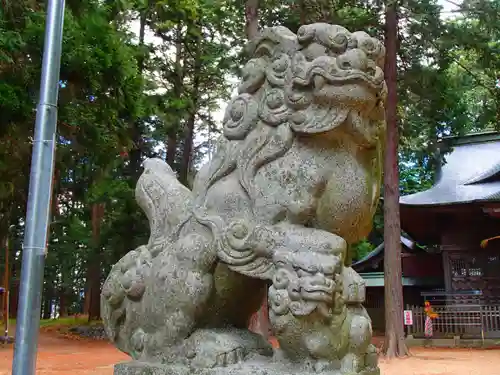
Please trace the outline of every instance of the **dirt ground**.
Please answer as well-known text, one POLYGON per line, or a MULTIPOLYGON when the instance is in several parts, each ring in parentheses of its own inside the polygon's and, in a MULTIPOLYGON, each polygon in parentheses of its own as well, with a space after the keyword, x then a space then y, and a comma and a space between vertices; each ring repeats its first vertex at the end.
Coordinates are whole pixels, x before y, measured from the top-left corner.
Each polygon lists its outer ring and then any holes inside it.
MULTIPOLYGON (((102 341, 76 340, 58 337, 53 334, 41 333, 39 339, 36 374, 80 375, 113 375, 113 364, 119 362, 127 360, 127 356, 117 350, 107 342, 102 341)), ((0 375, 4 375, 11 374, 12 368, 13 344, 0 346, 0 375)))
MULTIPOLYGON (((41 333, 39 343, 39 348, 37 366, 37 374, 84 375, 113 375, 113 364, 127 360, 127 356, 118 351, 108 343, 104 342, 81 340, 75 340, 58 337, 53 334, 41 333)), ((406 359, 389 361, 381 359, 380 367, 382 375, 500 375, 500 350, 437 349, 413 348, 411 357, 406 359)), ((11 373, 12 352, 12 345, 0 346, 0 375, 6 375, 11 373)))

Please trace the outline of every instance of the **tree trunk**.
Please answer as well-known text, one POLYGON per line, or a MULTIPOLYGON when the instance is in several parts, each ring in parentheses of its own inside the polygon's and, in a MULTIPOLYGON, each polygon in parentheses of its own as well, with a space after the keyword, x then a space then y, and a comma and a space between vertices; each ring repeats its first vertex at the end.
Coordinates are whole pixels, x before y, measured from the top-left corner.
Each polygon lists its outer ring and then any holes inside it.
MULTIPOLYGON (((198 112, 198 105, 201 93, 200 92, 200 86, 202 71, 202 47, 196 49, 196 52, 194 58, 193 81, 192 88, 190 91, 190 101, 189 116, 186 122, 186 132, 183 144, 183 152, 179 172, 179 181, 186 186, 189 187, 189 183, 188 179, 191 168, 195 125, 198 112)), ((194 31, 196 38, 193 44, 199 46, 201 42, 201 31, 202 33, 201 21, 198 21, 194 31)))
MULTIPOLYGON (((144 48, 145 44, 145 30, 148 10, 146 9, 141 12, 140 16, 140 20, 139 41, 139 46, 140 48, 144 48)), ((139 72, 142 76, 142 74, 144 70, 145 57, 141 54, 139 58, 138 59, 138 66, 139 72)))
POLYGON ((385 254, 384 258, 385 300, 385 317, 386 327, 384 347, 384 353, 388 358, 405 356, 409 354, 405 341, 403 321, 403 299, 400 237, 401 233, 399 203, 398 144, 399 140, 397 114, 397 41, 398 23, 396 3, 387 4, 386 15, 386 35, 385 39, 386 51, 385 74, 388 90, 388 95, 386 113, 387 120, 386 143, 384 170, 384 232, 385 254))
POLYGON ((101 287, 100 283, 101 277, 101 264, 100 241, 100 229, 101 223, 104 213, 105 207, 103 203, 95 203, 92 207, 92 231, 94 247, 94 252, 87 267, 87 281, 89 285, 89 302, 88 317, 89 321, 98 320, 100 319, 100 291, 101 287))
POLYGON ((61 175, 60 170, 56 169, 54 173, 52 188, 52 212, 53 222, 57 221, 59 216, 60 216, 59 202, 60 184, 61 179, 60 176, 61 175))
MULTIPOLYGON (((130 162, 129 166, 131 179, 134 186, 140 176, 142 156, 142 141, 141 134, 142 132, 140 120, 138 119, 132 123, 131 136, 133 146, 129 153, 130 162)), ((145 44, 145 31, 148 9, 141 11, 140 18, 139 41, 139 47, 144 50, 145 44)), ((145 56, 141 54, 138 59, 138 67, 139 73, 142 77, 145 67, 145 56)))
MULTIPOLYGON (((181 99, 182 95, 183 76, 184 76, 182 61, 182 24, 178 23, 176 31, 176 48, 175 71, 175 75, 173 85, 174 85, 173 90, 176 98, 181 99)), ((174 166, 176 158, 178 142, 178 135, 181 124, 181 117, 178 115, 180 110, 175 108, 169 112, 175 112, 176 123, 175 123, 173 128, 168 129, 166 162, 174 169, 174 166)))
POLYGON ((252 40, 257 36, 259 31, 258 24, 258 18, 259 0, 246 0, 245 5, 245 19, 246 23, 245 28, 245 32, 248 40, 252 40))
POLYGON ((307 24, 307 19, 308 19, 307 15, 306 6, 306 1, 304 0, 300 0, 299 5, 299 11, 300 21, 300 25, 304 25, 307 24))
POLYGON ((172 134, 167 135, 167 147, 166 162, 170 165, 172 169, 174 169, 175 159, 176 159, 177 143, 177 134, 172 129, 172 134))
MULTIPOLYGON (((59 302, 59 317, 66 317, 68 314, 68 309, 66 287, 61 285, 59 290, 53 289, 51 282, 47 282, 45 292, 42 319, 51 319, 52 298, 58 298, 59 302)), ((60 214, 59 199, 61 174, 59 169, 55 169, 53 177, 51 203, 52 222, 57 224, 60 214)))
POLYGON ((9 304, 10 316, 15 317, 17 316, 19 301, 19 286, 20 282, 19 279, 16 279, 12 281, 11 289, 9 295, 9 304))
POLYGON ((51 318, 52 306, 53 295, 53 291, 51 287, 46 287, 45 289, 45 293, 43 301, 43 311, 42 316, 41 318, 46 320, 51 318))
POLYGON ((89 322, 91 321, 100 320, 100 289, 101 287, 100 282, 101 272, 100 265, 100 261, 92 261, 87 270, 87 275, 90 279, 89 292, 89 303, 88 318, 89 322))
POLYGON ((88 278, 88 276, 85 284, 84 299, 83 310, 83 314, 87 314, 89 313, 90 305, 90 282, 88 278))
POLYGON ((189 187, 189 183, 188 178, 191 167, 192 151, 193 148, 194 130, 195 123, 197 112, 195 108, 190 114, 188 119, 186 123, 186 134, 184 140, 182 157, 181 162, 179 169, 179 181, 187 187, 189 187))
MULTIPOLYGON (((4 291, 2 295, 2 312, 3 320, 5 323, 8 319, 9 312, 8 311, 9 286, 10 279, 9 276, 9 230, 6 230, 3 235, 0 227, 0 244, 2 245, 0 248, 4 247, 5 260, 4 264, 3 283, 4 291)), ((10 220, 6 220, 7 224, 10 220)))
POLYGON ((67 295, 65 290, 62 286, 59 292, 59 316, 60 318, 69 316, 68 315, 68 306, 67 295))

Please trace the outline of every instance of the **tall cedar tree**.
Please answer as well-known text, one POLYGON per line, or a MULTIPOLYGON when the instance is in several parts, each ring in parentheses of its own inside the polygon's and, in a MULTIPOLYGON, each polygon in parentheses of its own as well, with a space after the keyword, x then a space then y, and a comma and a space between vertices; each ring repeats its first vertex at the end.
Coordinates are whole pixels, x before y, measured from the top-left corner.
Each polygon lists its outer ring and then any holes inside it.
POLYGON ((386 113, 387 120, 385 161, 384 166, 384 229, 385 255, 384 259, 385 285, 385 314, 386 328, 384 348, 385 355, 389 358, 407 356, 409 353, 405 342, 403 322, 403 302, 401 256, 400 237, 401 230, 399 204, 398 144, 399 140, 397 112, 397 55, 398 27, 397 6, 395 0, 387 4, 386 13, 386 29, 385 44, 386 48, 385 77, 388 89, 388 95, 386 113))
POLYGON ((251 40, 257 36, 258 32, 258 16, 259 0, 245 0, 245 31, 247 39, 251 40))

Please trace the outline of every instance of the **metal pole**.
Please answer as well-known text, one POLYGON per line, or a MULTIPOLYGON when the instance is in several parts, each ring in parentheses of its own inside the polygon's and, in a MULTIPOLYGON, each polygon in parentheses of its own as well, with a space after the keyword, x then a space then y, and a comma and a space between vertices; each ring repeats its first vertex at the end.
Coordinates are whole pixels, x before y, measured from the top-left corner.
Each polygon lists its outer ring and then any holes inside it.
POLYGON ((65 0, 48 0, 44 47, 39 101, 37 109, 30 176, 29 191, 22 260, 20 291, 20 301, 16 331, 13 365, 12 375, 35 375, 37 345, 39 328, 44 265, 47 243, 55 149, 55 137, 57 122, 57 107, 64 14, 65 0))
POLYGON ((5 338, 6 342, 10 342, 9 331, 10 297, 10 264, 9 260, 10 254, 10 236, 12 232, 15 228, 15 225, 10 225, 7 235, 6 241, 5 262, 5 277, 4 281, 5 295, 5 302, 4 306, 5 312, 5 338))

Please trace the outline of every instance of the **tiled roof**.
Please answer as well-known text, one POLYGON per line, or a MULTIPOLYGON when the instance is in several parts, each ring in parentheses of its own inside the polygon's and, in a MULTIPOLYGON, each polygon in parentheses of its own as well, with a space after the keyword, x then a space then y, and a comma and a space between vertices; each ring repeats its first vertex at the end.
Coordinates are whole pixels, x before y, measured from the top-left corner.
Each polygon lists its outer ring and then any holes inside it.
MULTIPOLYGON (((371 268, 372 264, 378 262, 383 258, 384 252, 384 242, 383 242, 374 249, 374 250, 361 259, 353 263, 351 267, 358 272, 361 272, 367 269, 371 268)), ((408 249, 411 250, 415 249, 415 243, 407 237, 401 236, 400 238, 403 246, 408 249)))
POLYGON ((438 182, 429 190, 401 197, 400 201, 401 205, 413 206, 424 205, 442 205, 462 203, 469 203, 477 201, 500 201, 500 140, 499 133, 492 132, 484 134, 466 137, 449 139, 448 141, 453 148, 451 152, 445 155, 445 163, 442 168, 438 182))

